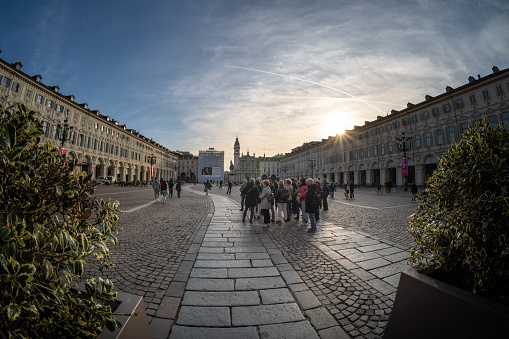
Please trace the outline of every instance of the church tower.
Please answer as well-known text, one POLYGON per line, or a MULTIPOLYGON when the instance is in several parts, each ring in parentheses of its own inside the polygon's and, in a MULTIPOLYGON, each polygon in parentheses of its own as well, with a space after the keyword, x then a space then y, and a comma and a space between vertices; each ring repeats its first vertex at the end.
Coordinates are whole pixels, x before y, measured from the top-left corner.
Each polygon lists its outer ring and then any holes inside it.
POLYGON ((240 144, 238 140, 238 137, 236 137, 236 140, 234 146, 234 168, 237 169, 238 169, 239 164, 240 150, 240 144))

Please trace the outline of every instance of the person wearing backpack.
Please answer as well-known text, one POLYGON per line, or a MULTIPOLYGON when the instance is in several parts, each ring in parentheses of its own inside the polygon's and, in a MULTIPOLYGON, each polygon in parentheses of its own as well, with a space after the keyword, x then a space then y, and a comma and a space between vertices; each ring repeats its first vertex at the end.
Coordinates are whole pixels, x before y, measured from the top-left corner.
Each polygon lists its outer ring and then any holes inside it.
POLYGON ((176 189, 178 197, 179 198, 180 198, 181 192, 181 181, 179 180, 178 182, 177 180, 176 189))
POLYGON ((313 233, 317 231, 315 214, 318 210, 320 202, 320 196, 317 191, 317 186, 312 179, 306 179, 307 189, 305 200, 305 211, 310 221, 311 228, 307 230, 307 233, 313 233))
POLYGON ((245 222, 246 217, 248 209, 250 210, 250 223, 252 224, 253 219, 254 215, 254 209, 257 205, 257 200, 259 196, 259 192, 257 187, 255 185, 255 181, 253 177, 246 185, 241 194, 245 196, 245 206, 243 214, 242 222, 245 222))

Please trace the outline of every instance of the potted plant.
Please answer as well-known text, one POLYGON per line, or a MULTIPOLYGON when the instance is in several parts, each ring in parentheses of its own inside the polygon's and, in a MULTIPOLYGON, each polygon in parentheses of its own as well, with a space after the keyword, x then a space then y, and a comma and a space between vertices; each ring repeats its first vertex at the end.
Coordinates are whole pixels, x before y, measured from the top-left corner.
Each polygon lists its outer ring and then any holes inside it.
POLYGON ((478 338, 483 337, 490 338, 509 333, 509 138, 509 132, 502 124, 491 128, 487 121, 480 121, 462 135, 462 139, 443 154, 421 197, 418 209, 410 218, 409 232, 415 239, 416 244, 411 251, 409 260, 414 268, 402 273, 393 309, 383 338, 418 337, 478 338))
POLYGON ((90 181, 91 176, 77 172, 73 164, 66 163, 64 158, 50 143, 40 145, 40 137, 43 133, 42 124, 35 119, 35 113, 19 103, 0 111, 0 298, 0 337, 5 338, 97 338, 106 327, 110 332, 121 326, 112 309, 116 293, 110 280, 100 278, 84 278, 86 265, 97 265, 100 270, 112 267, 107 244, 117 242, 115 235, 120 227, 118 223, 118 203, 93 198, 94 188, 90 181))

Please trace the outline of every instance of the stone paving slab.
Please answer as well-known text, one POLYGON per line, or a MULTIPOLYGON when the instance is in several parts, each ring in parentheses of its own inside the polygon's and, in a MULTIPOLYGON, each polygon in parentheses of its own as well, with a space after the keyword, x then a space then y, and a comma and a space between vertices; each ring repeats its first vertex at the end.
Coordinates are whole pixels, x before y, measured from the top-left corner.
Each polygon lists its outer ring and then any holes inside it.
POLYGON ((305 319, 299 307, 294 302, 289 304, 264 305, 254 306, 250 306, 232 307, 232 325, 237 326, 249 326, 271 324, 284 323, 300 321, 305 319))
POLYGON ((299 322, 287 323, 272 325, 266 325, 260 326, 260 338, 273 339, 316 339, 320 338, 314 329, 310 324, 309 321, 301 321, 299 322))
POLYGON ((225 328, 203 327, 190 327, 174 325, 171 332, 169 339, 210 339, 214 338, 229 339, 258 339, 259 337, 256 327, 237 327, 225 328))

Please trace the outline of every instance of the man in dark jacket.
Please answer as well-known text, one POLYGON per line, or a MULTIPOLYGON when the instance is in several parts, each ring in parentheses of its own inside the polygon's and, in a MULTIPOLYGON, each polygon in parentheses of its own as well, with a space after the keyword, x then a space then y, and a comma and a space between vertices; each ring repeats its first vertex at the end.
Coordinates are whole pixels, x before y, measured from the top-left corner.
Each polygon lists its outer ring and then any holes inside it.
POLYGON ((250 179, 249 183, 246 186, 242 192, 242 195, 245 195, 245 206, 243 214, 243 218, 242 221, 245 222, 246 214, 247 214, 247 210, 250 209, 250 223, 252 223, 254 214, 254 208, 258 205, 257 201, 259 197, 259 192, 256 186, 254 185, 255 181, 254 179, 250 179))
POLYGON ((315 214, 318 210, 320 202, 320 197, 317 191, 317 187, 312 178, 306 180, 307 190, 305 202, 305 211, 308 215, 311 224, 311 228, 307 230, 307 233, 313 233, 317 231, 316 223, 315 214))

